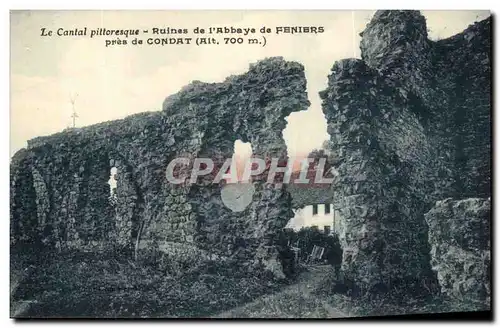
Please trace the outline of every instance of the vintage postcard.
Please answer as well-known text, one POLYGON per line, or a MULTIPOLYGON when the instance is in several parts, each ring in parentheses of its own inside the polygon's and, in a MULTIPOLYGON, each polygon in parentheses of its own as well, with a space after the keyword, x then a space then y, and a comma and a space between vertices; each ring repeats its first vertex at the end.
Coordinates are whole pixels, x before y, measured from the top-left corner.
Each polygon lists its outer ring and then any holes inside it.
POLYGON ((143 11, 15 10, 10 12, 10 312, 12 318, 228 318, 321 319, 393 317, 491 316, 491 203, 492 19, 490 11, 347 10, 339 11, 143 11))

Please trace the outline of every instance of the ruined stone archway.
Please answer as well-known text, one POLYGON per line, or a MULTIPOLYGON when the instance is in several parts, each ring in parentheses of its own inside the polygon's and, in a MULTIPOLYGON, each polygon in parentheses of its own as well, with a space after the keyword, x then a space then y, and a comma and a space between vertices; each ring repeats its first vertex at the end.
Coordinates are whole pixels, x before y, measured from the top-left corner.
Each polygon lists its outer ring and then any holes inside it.
MULTIPOLYGON (((186 153, 191 157, 225 158, 232 157, 234 142, 238 139, 252 144, 253 154, 262 157, 286 157, 286 146, 281 134, 287 123, 285 119, 291 112, 306 109, 309 105, 303 68, 300 64, 286 61, 281 58, 271 58, 251 66, 246 74, 231 77, 222 83, 207 83, 195 82, 165 100, 162 111, 133 115, 124 119, 68 130, 51 136, 36 138, 28 142, 28 149, 19 155, 21 161, 27 157, 33 157, 30 167, 36 165, 47 184, 51 210, 45 221, 52 226, 59 247, 111 247, 115 244, 140 250, 157 249, 165 253, 187 258, 194 264, 193 256, 226 258, 238 261, 253 269, 264 266, 274 251, 263 251, 266 246, 272 246, 272 235, 286 224, 291 212, 289 196, 285 189, 257 181, 254 200, 245 213, 232 213, 220 203, 220 186, 203 183, 185 186, 173 186, 166 181, 165 169, 171 160, 186 153), (109 215, 109 169, 118 167, 116 215, 109 215), (75 207, 70 211, 77 213, 76 224, 68 227, 68 208, 75 207), (68 203, 69 195, 75 200, 68 203)), ((27 207, 13 219, 22 222, 33 210, 27 207)), ((15 232, 18 236, 37 233, 25 230, 15 232)), ((19 186, 13 186, 13 191, 19 191, 19 186)))
MULTIPOLYGON (((11 203, 13 242, 39 239, 39 232, 50 226, 55 247, 93 247, 96 243, 108 248, 117 241, 107 237, 111 234, 119 235, 119 243, 134 247, 134 237, 106 216, 110 159, 119 155, 127 173, 124 184, 132 187, 117 198, 141 239, 139 245, 145 250, 156 248, 188 263, 205 258, 226 258, 242 264, 242 268, 266 266, 274 255, 272 236, 286 224, 291 215, 290 196, 286 189, 262 182, 257 183, 253 201, 244 214, 233 214, 220 203, 220 187, 208 183, 174 187, 165 181, 165 168, 172 159, 186 154, 190 157, 226 158, 231 157, 235 140, 251 143, 254 155, 264 157, 286 157, 286 146, 281 135, 289 113, 308 108, 303 65, 278 58, 271 58, 252 65, 246 74, 230 77, 221 83, 194 82, 166 99, 160 112, 141 113, 123 119, 65 131, 53 135, 29 140, 28 149, 17 152, 12 161, 11 203), (38 221, 36 204, 22 195, 34 196, 32 171, 36 169, 38 182, 43 180, 49 209, 42 220, 38 221), (32 223, 45 226, 32 229, 32 223)), ((491 184, 489 161, 490 143, 490 19, 478 23, 457 36, 434 43, 427 39, 425 20, 417 11, 382 11, 377 13, 364 32, 361 44, 362 60, 349 59, 336 62, 328 79, 328 86, 321 96, 338 172, 333 203, 344 219, 346 233, 341 236, 346 255, 343 268, 347 277, 366 290, 380 284, 391 286, 398 280, 420 283, 429 271, 429 253, 424 215, 437 200, 449 197, 488 196, 491 184)))

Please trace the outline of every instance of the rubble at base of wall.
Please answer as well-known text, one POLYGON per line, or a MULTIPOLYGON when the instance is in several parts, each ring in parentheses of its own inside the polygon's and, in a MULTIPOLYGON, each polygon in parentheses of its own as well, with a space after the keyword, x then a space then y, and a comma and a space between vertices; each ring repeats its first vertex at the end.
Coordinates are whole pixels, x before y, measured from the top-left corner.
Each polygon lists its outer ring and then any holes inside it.
POLYGON ((437 274, 442 293, 460 301, 468 301, 489 304, 491 292, 490 281, 490 263, 491 259, 490 248, 490 234, 491 200, 484 198, 471 198, 460 200, 448 199, 436 202, 435 206, 424 216, 429 227, 429 242, 431 246, 431 260, 432 268, 437 274))

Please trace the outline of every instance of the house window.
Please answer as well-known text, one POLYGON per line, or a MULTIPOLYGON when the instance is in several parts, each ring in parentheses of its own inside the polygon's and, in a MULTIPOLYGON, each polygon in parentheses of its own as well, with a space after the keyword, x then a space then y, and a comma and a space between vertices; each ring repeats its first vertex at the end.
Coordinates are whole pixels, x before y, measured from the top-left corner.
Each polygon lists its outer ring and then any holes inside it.
POLYGON ((324 226, 324 233, 328 235, 329 235, 331 231, 331 227, 328 225, 326 226, 324 226))
POLYGON ((326 203, 328 204, 325 204, 325 214, 330 214, 330 204, 326 203))
POLYGON ((318 205, 316 204, 314 205, 313 206, 313 215, 317 215, 318 213, 318 205))

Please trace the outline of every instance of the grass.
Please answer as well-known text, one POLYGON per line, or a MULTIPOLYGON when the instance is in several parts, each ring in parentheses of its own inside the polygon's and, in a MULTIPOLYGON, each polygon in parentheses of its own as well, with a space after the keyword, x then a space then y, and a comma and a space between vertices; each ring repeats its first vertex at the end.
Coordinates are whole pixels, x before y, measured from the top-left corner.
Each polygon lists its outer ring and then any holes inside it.
POLYGON ((435 314, 443 313, 464 312, 485 311, 489 310, 489 308, 470 302, 459 302, 440 295, 435 295, 426 299, 418 299, 410 298, 403 301, 399 300, 390 294, 374 299, 368 299, 364 298, 358 299, 353 299, 344 295, 336 294, 330 297, 330 303, 335 303, 337 307, 352 314, 352 316, 361 317, 395 316, 408 315, 435 314))
POLYGON ((52 318, 56 317, 87 318, 170 318, 183 317, 196 318, 205 317, 228 318, 317 318, 352 317, 459 312, 489 310, 484 306, 468 302, 456 302, 439 294, 419 299, 404 297, 405 292, 398 294, 392 293, 371 297, 353 298, 336 292, 335 283, 332 279, 332 268, 328 266, 310 267, 299 275, 297 280, 288 285, 260 277, 233 272, 231 268, 215 263, 204 263, 198 268, 182 275, 171 275, 147 265, 138 265, 128 260, 107 254, 75 253, 37 258, 38 265, 27 271, 31 274, 23 275, 27 266, 13 260, 10 271, 21 273, 12 281, 20 283, 11 295, 11 303, 15 305, 25 301, 35 301, 24 307, 19 317, 52 318))
POLYGON ((72 254, 58 255, 57 260, 35 268, 32 274, 21 281, 11 300, 13 303, 23 300, 34 300, 20 317, 41 317, 46 318, 62 317, 81 318, 98 317, 102 318, 145 317, 205 317, 240 305, 266 293, 274 292, 280 284, 254 276, 228 273, 227 268, 205 266, 199 270, 178 277, 172 276, 148 266, 140 266, 126 260, 122 260, 103 254, 76 253, 72 254))
POLYGON ((286 290, 286 291, 263 297, 258 300, 247 305, 233 310, 228 313, 218 316, 224 318, 312 318, 328 318, 328 310, 319 299, 319 298, 309 294, 304 294, 297 290, 286 290))
POLYGON ((389 316, 424 314, 432 314, 458 312, 483 311, 490 310, 487 305, 465 300, 455 300, 438 293, 430 294, 426 296, 414 297, 405 291, 394 291, 383 294, 360 297, 351 297, 345 294, 337 293, 334 292, 336 285, 331 280, 331 276, 327 276, 321 284, 331 286, 327 289, 316 289, 311 292, 319 297, 326 297, 329 304, 335 304, 336 308, 355 317, 366 317, 389 316))
POLYGON ((328 303, 328 297, 313 294, 311 291, 322 287, 318 285, 327 276, 332 272, 330 266, 318 266, 316 267, 310 267, 292 284, 271 295, 265 295, 245 305, 217 315, 218 318, 291 318, 295 319, 304 318, 328 318, 345 317, 349 315, 341 312, 328 303))

